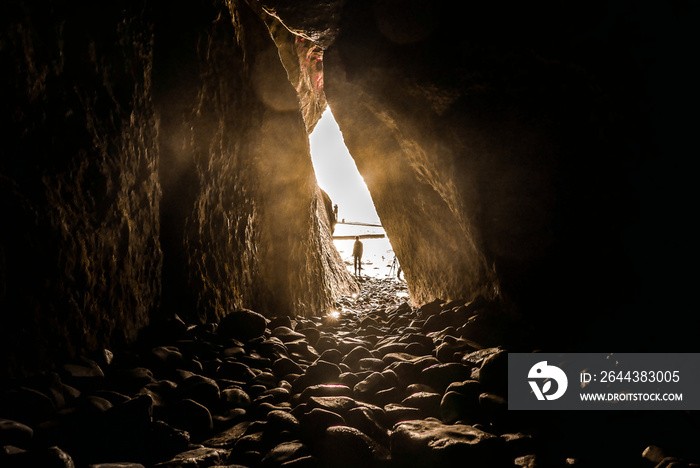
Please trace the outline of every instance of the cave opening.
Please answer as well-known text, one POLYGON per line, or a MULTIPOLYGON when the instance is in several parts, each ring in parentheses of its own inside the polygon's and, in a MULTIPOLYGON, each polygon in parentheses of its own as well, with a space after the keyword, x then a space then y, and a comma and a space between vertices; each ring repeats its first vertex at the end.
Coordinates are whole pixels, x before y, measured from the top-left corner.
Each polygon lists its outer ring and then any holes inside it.
POLYGON ((327 107, 309 137, 312 162, 318 185, 327 194, 334 213, 333 242, 346 266, 353 272, 352 252, 355 236, 359 236, 364 245, 362 269, 364 275, 380 278, 397 275, 399 267, 389 238, 382 224, 367 186, 353 158, 345 144, 341 131, 333 115, 331 108, 327 107))

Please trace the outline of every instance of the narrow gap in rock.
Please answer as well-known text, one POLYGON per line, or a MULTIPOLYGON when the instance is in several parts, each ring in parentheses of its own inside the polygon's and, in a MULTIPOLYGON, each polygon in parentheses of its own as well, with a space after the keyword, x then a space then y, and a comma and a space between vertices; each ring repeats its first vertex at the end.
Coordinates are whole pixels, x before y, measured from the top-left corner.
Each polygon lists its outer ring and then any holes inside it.
POLYGON ((326 203, 333 210, 331 214, 334 244, 348 269, 362 284, 361 294, 341 299, 340 304, 358 313, 365 305, 375 307, 398 300, 407 299, 408 295, 400 268, 389 239, 380 221, 367 186, 345 144, 339 127, 332 114, 332 110, 328 106, 310 136, 311 156, 318 184, 327 196, 326 203), (357 237, 362 244, 362 256, 356 270, 353 252, 357 237))
POLYGON ((395 305, 408 299, 408 293, 398 261, 375 208, 369 191, 353 159, 344 143, 340 129, 329 106, 323 114, 310 136, 312 161, 319 186, 328 196, 325 203, 332 207, 333 233, 334 244, 348 269, 362 285, 359 294, 343 297, 338 301, 339 311, 331 311, 332 316, 340 316, 342 312, 357 314, 380 307, 395 305), (362 255, 356 271, 353 254, 357 236, 362 244, 362 255))

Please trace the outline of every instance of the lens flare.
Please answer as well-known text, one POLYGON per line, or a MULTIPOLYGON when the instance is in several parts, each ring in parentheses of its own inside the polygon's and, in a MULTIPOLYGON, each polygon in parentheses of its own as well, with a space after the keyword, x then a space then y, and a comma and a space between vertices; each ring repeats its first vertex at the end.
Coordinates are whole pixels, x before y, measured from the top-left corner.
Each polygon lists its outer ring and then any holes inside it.
POLYGON ((328 312, 328 317, 334 320, 338 320, 340 316, 340 312, 336 310, 332 310, 328 312))

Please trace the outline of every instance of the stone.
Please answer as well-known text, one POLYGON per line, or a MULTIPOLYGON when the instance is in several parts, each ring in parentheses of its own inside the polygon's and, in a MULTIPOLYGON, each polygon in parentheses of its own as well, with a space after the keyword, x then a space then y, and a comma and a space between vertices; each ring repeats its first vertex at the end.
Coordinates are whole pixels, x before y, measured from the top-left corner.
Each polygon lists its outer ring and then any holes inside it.
POLYGON ((262 428, 258 427, 254 429, 255 423, 253 423, 246 434, 237 440, 234 446, 234 452, 238 453, 245 452, 256 452, 260 454, 265 450, 265 444, 263 440, 263 435, 262 428))
POLYGON ((413 361, 397 361, 387 366, 386 369, 393 370, 397 375, 401 386, 405 387, 414 383, 419 379, 422 368, 413 361))
POLYGON ((299 418, 302 432, 305 434, 305 440, 318 441, 323 435, 328 427, 342 425, 346 424, 345 419, 339 414, 320 408, 313 408, 299 418))
POLYGON ((276 446, 263 457, 261 463, 260 467, 278 467, 287 462, 309 455, 309 449, 302 443, 297 441, 291 441, 289 442, 284 442, 276 446))
POLYGON ((244 436, 251 423, 250 421, 243 421, 230 428, 202 442, 204 446, 215 448, 232 448, 239 439, 244 436))
POLYGON ((280 339, 284 343, 299 340, 306 340, 306 335, 296 332, 289 327, 283 326, 278 326, 272 330, 272 335, 280 339))
POLYGON ((389 431, 385 428, 384 428, 375 414, 376 413, 369 408, 364 406, 360 406, 350 409, 345 416, 345 420, 347 425, 355 428, 361 431, 384 446, 389 446, 389 431))
POLYGON ((82 415, 86 416, 90 419, 96 420, 101 415, 114 406, 110 401, 95 395, 90 395, 80 399, 76 407, 76 411, 82 415))
POLYGON ((424 334, 420 333, 407 333, 399 338, 399 343, 404 343, 408 345, 415 343, 422 345, 426 349, 432 349, 434 345, 432 338, 429 337, 424 334))
POLYGON ((319 357, 319 360, 330 362, 336 364, 340 364, 343 359, 343 354, 339 350, 335 349, 327 349, 323 351, 319 357))
POLYGON ((435 393, 435 392, 434 388, 428 385, 415 383, 415 384, 408 385, 406 388, 406 394, 410 396, 411 395, 415 393, 421 392, 430 393, 435 393))
POLYGON ((0 419, 0 446, 10 445, 22 448, 28 448, 32 440, 34 432, 33 429, 26 425, 12 420, 4 419, 0 419))
POLYGON ((174 426, 185 430, 190 433, 192 437, 198 438, 204 436, 209 435, 213 429, 213 421, 210 411, 203 405, 187 398, 172 405, 171 413, 167 421, 174 426))
POLYGON ((484 468, 506 466, 506 461, 503 456, 505 443, 501 438, 467 425, 446 425, 439 422, 428 420, 404 421, 395 426, 391 436, 391 455, 393 462, 401 466, 422 467, 459 467, 464 466, 464 460, 469 460, 469 466, 477 468, 484 468))
POLYGON ((325 396, 317 397, 309 397, 307 404, 309 408, 319 408, 339 414, 343 414, 352 408, 356 407, 359 404, 353 399, 346 396, 325 396))
POLYGON ((252 384, 258 384, 262 385, 267 389, 271 389, 276 387, 278 381, 276 377, 273 373, 269 372, 262 372, 257 375, 253 379, 252 384))
POLYGON ((249 395, 242 389, 237 387, 231 387, 221 391, 221 398, 225 405, 229 408, 240 408, 245 409, 249 408, 251 404, 251 400, 249 395))
POLYGON ((25 387, 20 388, 7 391, 0 397, 0 406, 1 414, 7 418, 29 425, 45 420, 49 419, 55 415, 56 411, 55 405, 52 399, 45 394, 37 390, 25 387))
POLYGON ((83 357, 77 362, 69 363, 62 365, 62 378, 65 382, 82 390, 95 390, 102 387, 104 383, 105 374, 98 364, 93 360, 83 357))
POLYGON ((452 391, 477 399, 480 394, 484 392, 483 386, 480 381, 472 380, 466 380, 459 382, 453 382, 447 387, 446 392, 452 391))
POLYGON ((190 443, 190 436, 188 432, 173 427, 162 421, 154 421, 150 426, 150 433, 147 440, 148 454, 147 459, 154 460, 166 460, 171 458, 177 454, 188 450, 190 443))
POLYGON ((249 341, 254 339, 263 335, 267 326, 267 320, 263 315, 248 309, 239 309, 231 312, 220 320, 217 330, 217 334, 225 338, 231 338, 243 341, 249 341))
POLYGON ((255 378, 256 374, 252 371, 250 367, 240 362, 227 359, 225 359, 218 368, 216 374, 216 379, 225 379, 247 383, 251 382, 255 378))
POLYGON ((384 413, 382 416, 382 421, 386 427, 391 427, 400 422, 403 421, 418 419, 422 416, 422 412, 420 409, 393 403, 391 403, 384 406, 384 413))
POLYGON ((343 359, 342 362, 350 367, 351 369, 356 371, 359 370, 359 363, 360 359, 373 357, 370 351, 364 346, 356 346, 349 352, 346 355, 343 359))
POLYGON ((177 391, 180 399, 191 399, 203 405, 212 410, 218 407, 221 399, 221 393, 218 385, 215 380, 210 378, 199 375, 193 375, 180 383, 177 387, 177 391))
POLYGON ((301 392, 305 388, 312 385, 334 383, 336 384, 341 371, 338 365, 324 361, 316 361, 315 363, 309 366, 303 374, 292 383, 292 388, 295 393, 301 392))
POLYGON ((313 456, 309 455, 309 456, 300 457, 283 463, 280 467, 283 468, 318 468, 319 464, 317 458, 313 456))
POLYGON ((289 357, 296 359, 294 360, 309 361, 313 361, 319 358, 319 355, 316 349, 311 346, 304 340, 296 340, 298 341, 288 342, 285 345, 289 352, 289 357))
POLYGON ((315 342, 317 343, 313 345, 316 350, 320 352, 330 349, 337 349, 338 345, 337 341, 333 338, 328 336, 322 336, 315 342))
POLYGON ((396 387, 392 387, 380 390, 373 395, 366 398, 371 403, 381 406, 394 402, 400 399, 403 393, 396 387))
MULTIPOLYGON (((427 333, 440 331, 448 327, 457 327, 463 324, 469 317, 465 314, 460 313, 456 310, 448 310, 440 312, 439 314, 430 316, 425 322, 422 329, 427 333)), ((466 307, 464 310, 466 313, 466 307)))
POLYGON ((269 432, 278 434, 284 431, 295 434, 299 431, 300 427, 299 420, 288 411, 272 410, 267 415, 267 420, 265 433, 269 432))
POLYGON ((110 389, 129 395, 134 395, 143 387, 156 381, 151 370, 144 367, 135 367, 126 369, 115 369, 109 373, 108 378, 110 389))
POLYGON ((303 373, 302 367, 292 360, 286 357, 282 357, 273 362, 272 367, 272 371, 278 378, 282 378, 287 375, 292 374, 299 374, 303 373))
POLYGON ((353 389, 355 385, 361 380, 359 376, 355 373, 349 372, 343 372, 338 379, 338 383, 346 386, 353 389))
POLYGON ((433 346, 428 346, 422 343, 412 342, 407 345, 405 349, 405 353, 415 356, 428 356, 432 355, 433 351, 433 346))
POLYGON ((177 455, 168 461, 156 464, 154 468, 170 468, 193 467, 198 467, 219 465, 225 460, 228 455, 228 451, 221 449, 206 447, 200 447, 181 453, 177 455))
POLYGON ((485 389, 502 396, 506 396, 508 388, 508 359, 506 351, 500 351, 487 357, 483 360, 479 370, 479 381, 483 384, 485 389))
POLYGON ((410 395, 401 401, 401 405, 420 409, 423 413, 424 417, 440 417, 440 409, 442 397, 439 393, 425 392, 418 392, 410 395))
POLYGON ((373 351, 373 355, 376 357, 382 358, 388 354, 395 353, 403 353, 407 345, 404 343, 388 343, 377 348, 373 351))
POLYGON ((539 461, 540 457, 534 454, 529 454, 514 458, 514 464, 521 468, 538 468, 543 465, 539 461))
POLYGON ((471 367, 458 363, 446 363, 433 365, 424 369, 421 373, 420 378, 421 383, 427 384, 433 387, 441 393, 453 382, 468 380, 471 376, 471 367))
POLYGON ((505 448, 509 457, 514 459, 518 457, 533 453, 536 449, 534 440, 531 435, 520 432, 516 433, 505 433, 500 436, 505 442, 505 448))
POLYGON ((666 456, 665 450, 658 446, 652 445, 646 447, 642 453, 642 458, 646 459, 651 463, 655 465, 659 464, 666 456))
POLYGON ((241 408, 235 408, 231 409, 228 409, 212 415, 212 421, 216 432, 227 430, 243 420, 248 415, 247 411, 241 408))
POLYGON ((498 395, 486 392, 480 394, 478 399, 479 403, 487 412, 502 413, 508 410, 508 403, 506 399, 498 395))
POLYGON ((454 391, 448 391, 443 395, 440 405, 440 417, 441 421, 447 424, 451 424, 460 421, 477 421, 481 414, 479 410, 479 403, 478 396, 468 395, 454 391))
POLYGON ((327 429, 325 435, 320 452, 320 460, 321 466, 343 468, 355 468, 359 466, 376 466, 379 462, 389 460, 389 451, 358 429, 347 426, 332 426, 327 429))
POLYGON ((307 340, 310 345, 316 347, 316 344, 321 336, 321 332, 315 328, 303 328, 296 331, 305 335, 307 340))
POLYGON ((419 316, 424 319, 426 319, 431 316, 439 313, 442 309, 442 305, 445 301, 440 299, 436 299, 432 301, 424 304, 418 309, 419 316))
POLYGON ((290 392, 288 389, 281 387, 274 387, 263 392, 260 396, 263 397, 272 397, 272 402, 277 403, 283 402, 289 400, 290 396, 290 392))
POLYGON ((171 346, 161 346, 150 349, 150 359, 149 359, 152 369, 163 372, 167 372, 182 367, 184 363, 183 357, 178 348, 171 346))
POLYGON ((375 371, 380 372, 385 368, 386 364, 382 359, 372 357, 370 358, 363 358, 358 361, 359 369, 366 370, 371 370, 375 371))
POLYGON ((320 385, 315 385, 305 388, 301 393, 298 400, 302 402, 307 402, 310 397, 319 397, 342 396, 351 397, 353 394, 353 390, 346 385, 338 384, 318 384, 320 385))
POLYGON ((361 400, 370 397, 379 391, 390 387, 391 383, 379 372, 372 372, 371 374, 354 386, 353 391, 357 398, 361 400))
POLYGON ((70 455, 57 446, 53 446, 31 451, 26 453, 26 457, 22 456, 22 463, 29 467, 71 468, 75 468, 75 463, 70 455))

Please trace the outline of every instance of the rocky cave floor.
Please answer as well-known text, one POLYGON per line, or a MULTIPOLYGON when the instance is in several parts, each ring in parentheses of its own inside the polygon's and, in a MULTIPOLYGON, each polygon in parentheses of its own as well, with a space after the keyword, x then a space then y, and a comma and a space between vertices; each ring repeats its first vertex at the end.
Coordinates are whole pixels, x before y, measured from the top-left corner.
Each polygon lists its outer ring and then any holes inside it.
POLYGON ((218 324, 189 325, 178 319, 149 328, 133 348, 104 351, 21 381, 5 383, 0 402, 0 466, 11 467, 212 467, 545 467, 584 466, 679 467, 696 466, 680 454, 697 434, 697 415, 687 412, 524 412, 507 410, 507 350, 528 351, 525 328, 516 323, 509 325, 497 306, 479 298, 471 303, 435 301, 414 309, 405 302, 405 284, 393 279, 363 278, 361 294, 339 300, 337 314, 306 319, 269 318, 245 309, 230 314, 218 324))

